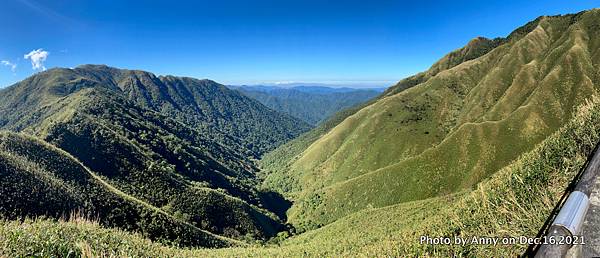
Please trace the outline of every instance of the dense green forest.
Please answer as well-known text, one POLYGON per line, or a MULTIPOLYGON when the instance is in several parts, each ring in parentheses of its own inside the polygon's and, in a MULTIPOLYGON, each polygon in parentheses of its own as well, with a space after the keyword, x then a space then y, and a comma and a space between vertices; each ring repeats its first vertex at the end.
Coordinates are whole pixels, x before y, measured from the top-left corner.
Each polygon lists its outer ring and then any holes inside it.
POLYGON ((382 93, 379 89, 374 89, 332 88, 321 86, 297 86, 289 88, 285 88, 264 86, 238 86, 232 87, 245 95, 258 101, 271 109, 290 115, 313 125, 316 125, 338 112, 345 109, 353 107, 376 97, 382 93))
POLYGON ((312 129, 309 123, 269 108, 255 100, 212 81, 166 76, 155 77, 151 73, 88 65, 72 69, 52 69, 35 75, 0 92, 0 142, 0 256, 270 257, 429 256, 489 257, 518 256, 528 247, 524 244, 490 246, 480 245, 426 245, 418 243, 419 236, 535 236, 600 138, 600 62, 600 9, 576 14, 538 17, 504 38, 490 39, 479 37, 441 58, 426 71, 404 79, 376 97, 331 115, 312 129))
POLYGON ((183 77, 165 76, 158 77, 151 73, 134 70, 123 70, 100 65, 84 65, 74 69, 52 69, 35 75, 0 92, 0 126, 6 129, 20 131, 35 123, 39 123, 50 115, 56 115, 53 103, 87 88, 105 89, 128 100, 135 105, 164 115, 203 132, 207 137, 233 147, 240 145, 249 156, 257 157, 281 144, 310 129, 310 125, 267 108, 255 101, 210 80, 201 80, 183 77))
MULTIPOLYGON (((40 73, 0 92, 2 128, 33 136, 66 152, 109 185, 127 197, 123 201, 138 200, 151 208, 148 212, 159 212, 198 232, 205 231, 231 238, 249 240, 260 239, 264 240, 286 229, 281 208, 290 204, 278 194, 261 190, 256 176, 257 168, 253 161, 267 151, 307 130, 310 126, 301 121, 273 111, 257 102, 214 82, 174 77, 156 77, 148 72, 121 70, 109 67, 88 65, 72 69, 54 69, 40 73)), ((191 242, 186 236, 172 232, 168 223, 150 222, 154 228, 149 232, 138 222, 140 214, 126 219, 114 219, 136 211, 133 204, 105 205, 103 198, 78 194, 89 192, 86 185, 73 185, 72 189, 79 202, 56 199, 52 201, 66 204, 45 207, 45 200, 56 198, 50 194, 41 195, 35 209, 30 211, 24 205, 18 211, 10 209, 2 210, 10 218, 41 215, 58 218, 76 210, 97 218, 102 225, 142 232, 153 239, 165 239, 182 245, 214 246, 200 238, 191 242)), ((64 183, 59 171, 43 168, 41 173, 58 177, 49 181, 40 180, 40 188, 47 184, 64 183)), ((15 195, 2 206, 23 205, 21 193, 17 191, 8 191, 5 196, 15 195)), ((19 156, 29 165, 36 156, 32 148, 19 156)), ((8 139, 15 135, 8 134, 8 139)))

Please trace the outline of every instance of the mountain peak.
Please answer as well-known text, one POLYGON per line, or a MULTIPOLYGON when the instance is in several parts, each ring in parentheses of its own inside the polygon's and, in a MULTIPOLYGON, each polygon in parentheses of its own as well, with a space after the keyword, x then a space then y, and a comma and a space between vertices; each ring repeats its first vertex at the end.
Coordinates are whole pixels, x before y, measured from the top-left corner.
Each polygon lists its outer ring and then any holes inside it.
POLYGON ((472 39, 468 42, 467 46, 472 46, 470 47, 477 46, 479 44, 485 43, 491 41, 491 40, 485 37, 479 36, 472 39))
POLYGON ((111 67, 107 65, 103 64, 83 64, 78 66, 75 68, 84 69, 116 69, 118 68, 111 67))

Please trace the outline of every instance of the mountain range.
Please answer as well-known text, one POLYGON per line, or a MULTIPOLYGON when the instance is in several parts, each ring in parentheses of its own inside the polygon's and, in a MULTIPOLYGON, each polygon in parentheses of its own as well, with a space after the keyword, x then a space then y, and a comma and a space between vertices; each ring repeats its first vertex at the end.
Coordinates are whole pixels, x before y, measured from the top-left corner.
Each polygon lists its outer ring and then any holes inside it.
POLYGON ((297 86, 286 88, 271 86, 229 86, 241 92, 245 95, 258 101, 264 105, 272 109, 289 115, 304 121, 312 125, 317 125, 339 111, 349 108, 367 101, 381 94, 386 88, 371 88, 363 89, 342 87, 340 88, 334 88, 322 86, 297 86))
POLYGON ((259 103, 212 81, 168 76, 159 77, 147 72, 115 69, 105 66, 86 65, 73 69, 52 69, 35 75, 0 92, 0 128, 14 132, 5 134, 2 142, 8 167, 3 172, 11 179, 2 181, 9 186, 3 196, 13 196, 2 201, 3 213, 10 218, 38 215, 54 217, 67 216, 73 210, 78 210, 95 217, 105 226, 141 231, 148 237, 182 244, 214 246, 224 245, 230 241, 204 241, 200 234, 211 236, 215 233, 233 238, 264 238, 272 236, 283 229, 282 213, 268 208, 278 207, 280 202, 287 203, 276 194, 261 191, 257 188, 256 167, 253 161, 267 151, 309 129, 309 124, 268 109, 259 103), (38 146, 48 146, 47 154, 41 154, 38 146), (33 163, 39 166, 35 171, 26 171, 33 163), (14 189, 32 182, 32 188, 14 189), (61 163, 71 164, 62 169, 61 163))
MULTIPOLYGON (((189 257, 304 257, 393 256, 520 256, 528 246, 524 242, 512 245, 430 245, 418 240, 424 236, 473 237, 535 236, 600 139, 600 63, 600 10, 596 9, 575 14, 539 17, 500 39, 476 38, 434 63, 428 70, 402 80, 385 91, 363 99, 323 120, 291 113, 299 108, 268 107, 238 91, 208 80, 155 75, 148 73, 87 64, 74 69, 52 69, 35 75, 0 92, 0 158, 0 256, 37 256, 98 255, 189 257)), ((254 90, 266 94, 274 89, 254 90)))

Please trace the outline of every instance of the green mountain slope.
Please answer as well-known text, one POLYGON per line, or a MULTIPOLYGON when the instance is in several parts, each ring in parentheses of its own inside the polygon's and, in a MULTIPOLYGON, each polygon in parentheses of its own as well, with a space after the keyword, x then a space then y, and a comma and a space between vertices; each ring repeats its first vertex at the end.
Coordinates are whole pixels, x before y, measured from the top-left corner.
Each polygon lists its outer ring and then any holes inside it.
POLYGON ((0 201, 0 214, 7 219, 15 219, 27 216, 47 216, 57 218, 67 218, 78 212, 91 217, 98 218, 104 226, 139 231, 144 236, 152 239, 184 245, 197 245, 217 247, 230 246, 236 242, 202 230, 172 216, 159 209, 125 194, 113 188, 79 162, 66 153, 46 143, 27 136, 4 132, 0 134, 0 175, 3 179, 0 183, 0 192, 3 197, 0 201))
POLYGON ((460 245, 429 245, 420 243, 420 236, 484 236, 495 237, 518 236, 534 237, 564 192, 566 187, 582 166, 600 138, 600 100, 596 97, 579 108, 572 119, 560 129, 534 148, 480 183, 472 191, 463 191, 450 195, 403 203, 380 208, 366 209, 347 216, 321 228, 293 237, 274 245, 211 249, 180 249, 153 243, 139 235, 134 235, 113 229, 106 229, 93 222, 87 222, 77 219, 66 222, 57 222, 45 220, 8 221, 0 219, 0 255, 17 256, 36 254, 52 254, 56 256, 65 256, 69 253, 100 256, 121 255, 137 257, 157 256, 174 257, 324 257, 387 256, 395 257, 418 256, 436 257, 459 256, 491 257, 502 256, 520 256, 528 246, 523 244, 494 246, 474 244, 460 245))
MULTIPOLYGON (((272 111, 255 101, 214 83, 185 78, 167 77, 158 78, 146 72, 121 70, 100 66, 84 66, 74 69, 54 69, 39 74, 0 92, 2 124, 3 128, 26 133, 42 139, 68 152, 100 176, 111 186, 199 229, 238 239, 265 239, 284 229, 282 218, 287 202, 277 194, 258 190, 257 170, 252 159, 272 147, 302 131, 307 127, 305 123, 272 111), (241 141, 236 134, 249 136, 241 141), (189 93, 174 94, 175 90, 189 93)), ((130 227, 125 223, 122 227, 130 227)))
POLYGON ((449 53, 437 62, 427 71, 411 76, 400 81, 394 86, 389 88, 382 94, 375 98, 363 103, 343 110, 338 112, 327 119, 312 130, 280 146, 274 150, 268 153, 259 161, 263 174, 265 187, 289 194, 293 194, 301 190, 300 178, 302 174, 289 169, 293 162, 299 158, 301 153, 313 143, 347 118, 353 115, 360 110, 372 104, 385 97, 399 93, 423 82, 440 72, 481 56, 492 50, 495 47, 511 38, 519 36, 525 30, 531 26, 533 22, 523 27, 518 29, 510 35, 507 39, 499 38, 492 40, 481 37, 472 40, 464 47, 449 53))
POLYGON ((586 98, 597 92, 599 66, 594 61, 599 54, 598 11, 592 11, 575 15, 543 17, 518 30, 496 47, 482 56, 441 71, 417 84, 394 93, 394 88, 385 96, 347 118, 312 144, 290 164, 288 175, 298 179, 301 190, 290 213, 290 221, 303 228, 310 228, 329 223, 354 212, 371 207, 380 207, 447 194, 471 187, 506 165, 553 133, 571 117, 574 108, 586 98))
POLYGON ((125 70, 97 65, 85 65, 74 69, 54 69, 35 75, 0 92, 0 99, 4 100, 0 105, 0 126, 10 129, 19 130, 29 125, 33 119, 44 119, 32 115, 37 109, 85 88, 98 87, 110 89, 125 97, 138 106, 158 112, 204 131, 219 138, 233 138, 233 142, 237 142, 250 151, 249 155, 257 156, 308 130, 310 126, 301 121, 273 111, 255 101, 210 80, 199 80, 185 77, 163 76, 158 77, 148 72, 133 70, 125 70))
POLYGON ((274 150, 264 155, 262 159, 257 162, 261 169, 260 174, 264 188, 273 190, 284 194, 291 195, 300 191, 301 187, 299 180, 300 175, 291 173, 290 167, 299 157, 301 153, 313 143, 349 116, 355 113, 359 110, 374 102, 374 100, 338 112, 328 119, 321 123, 313 129, 282 145, 278 147, 274 150))
POLYGON ((272 109, 292 116, 307 122, 308 123, 314 125, 318 124, 340 110, 346 109, 369 100, 379 95, 380 91, 363 89, 330 90, 324 89, 317 91, 303 90, 300 88, 268 88, 260 87, 242 86, 234 88, 249 97, 257 100, 266 106, 272 109))
POLYGON ((427 71, 403 80, 376 99, 339 113, 321 125, 265 155, 259 163, 262 170, 258 175, 253 159, 269 148, 238 141, 234 131, 221 130, 180 110, 167 100, 153 100, 148 81, 116 77, 95 71, 101 67, 57 70, 62 76, 39 74, 26 83, 1 92, 0 123, 3 127, 36 136, 53 145, 29 137, 7 133, 0 134, 0 175, 7 183, 0 182, 2 197, 0 209, 2 219, 41 215, 57 218, 75 208, 98 215, 99 222, 43 220, 0 220, 0 256, 50 255, 203 257, 406 256, 515 256, 523 253, 527 245, 429 245, 420 243, 420 236, 484 236, 495 237, 535 235, 600 138, 600 101, 597 93, 600 77, 600 9, 572 15, 541 17, 512 32, 507 38, 490 40, 478 38, 441 59, 427 71), (282 230, 286 219, 303 233, 288 237, 286 231, 264 244, 216 249, 183 249, 151 242, 145 238, 191 246, 228 246, 240 243, 214 234, 240 239, 269 237, 282 230), (276 190, 296 200, 288 214, 281 214, 287 204, 275 193, 263 192, 262 187, 276 190), (127 210, 105 209, 107 200, 127 210), (143 223, 129 224, 129 217, 143 223), (76 174, 57 166, 64 165, 76 174))

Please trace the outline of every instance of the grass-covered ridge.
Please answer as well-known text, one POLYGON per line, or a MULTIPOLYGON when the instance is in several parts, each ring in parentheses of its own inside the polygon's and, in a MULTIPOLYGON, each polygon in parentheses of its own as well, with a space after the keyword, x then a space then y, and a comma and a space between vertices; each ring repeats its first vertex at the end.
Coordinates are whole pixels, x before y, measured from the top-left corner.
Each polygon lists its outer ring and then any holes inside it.
POLYGON ((513 31, 507 38, 497 38, 492 40, 482 37, 478 37, 470 41, 467 45, 448 54, 443 57, 434 64, 426 71, 403 79, 380 95, 376 98, 361 104, 340 111, 324 121, 315 128, 284 144, 272 151, 268 153, 259 161, 265 178, 264 186, 284 193, 293 195, 303 189, 299 179, 303 174, 294 174, 290 167, 308 147, 339 124, 362 109, 375 103, 379 100, 402 92, 415 86, 425 82, 441 72, 452 68, 463 63, 480 57, 486 54, 495 48, 501 45, 522 37, 531 31, 538 24, 539 18, 513 31))
POLYGON ((89 252, 93 254, 171 257, 175 256, 196 257, 253 257, 354 256, 364 257, 383 256, 512 256, 521 254, 526 249, 526 245, 501 245, 493 247, 482 245, 450 246, 423 245, 419 243, 420 236, 486 236, 495 237, 514 236, 535 236, 552 209, 559 200, 567 185, 583 165, 587 157, 600 139, 600 100, 593 98, 575 112, 576 116, 532 150, 522 155, 516 160, 479 184, 473 190, 380 208, 366 209, 340 219, 321 228, 285 240, 278 245, 273 245, 209 250, 203 249, 180 249, 151 243, 138 235, 105 229, 93 223, 69 222, 55 222, 44 220, 20 222, 0 221, 0 241, 4 256, 16 256, 42 252, 60 254, 89 252), (18 236, 33 240, 52 236, 52 242, 38 241, 21 241, 18 236))
POLYGON ((345 119, 320 137, 287 164, 283 172, 270 177, 281 178, 290 177, 296 180, 296 202, 288 214, 290 222, 302 229, 316 228, 358 211, 372 207, 381 207, 448 194, 468 189, 493 174, 548 137, 572 117, 572 111, 587 98, 597 93, 600 82, 597 72, 600 64, 594 61, 600 53, 600 32, 596 25, 600 18, 598 9, 573 15, 542 17, 514 34, 481 56, 440 71, 422 82, 394 94, 384 96, 345 119))

